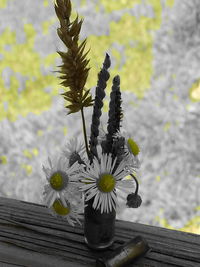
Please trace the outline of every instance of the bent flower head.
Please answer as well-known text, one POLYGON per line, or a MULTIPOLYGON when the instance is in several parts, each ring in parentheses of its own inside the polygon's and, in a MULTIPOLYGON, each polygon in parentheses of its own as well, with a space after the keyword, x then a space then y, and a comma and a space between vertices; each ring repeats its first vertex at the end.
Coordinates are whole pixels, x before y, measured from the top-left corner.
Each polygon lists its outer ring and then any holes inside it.
POLYGON ((79 207, 69 202, 65 197, 64 202, 64 203, 61 202, 63 201, 58 198, 56 198, 54 202, 51 206, 49 211, 51 215, 57 218, 60 218, 67 221, 70 225, 74 226, 74 225, 77 221, 80 225, 82 223, 78 220, 81 218, 81 215, 79 215, 79 207))

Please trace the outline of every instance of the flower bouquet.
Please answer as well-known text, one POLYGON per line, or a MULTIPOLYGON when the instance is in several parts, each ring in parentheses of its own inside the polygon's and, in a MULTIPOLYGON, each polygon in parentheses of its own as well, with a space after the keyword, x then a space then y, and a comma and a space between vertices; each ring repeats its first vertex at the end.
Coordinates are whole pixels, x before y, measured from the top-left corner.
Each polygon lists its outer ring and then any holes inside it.
POLYGON ((94 99, 93 100, 89 90, 84 87, 88 76, 89 68, 87 68, 89 61, 85 58, 89 51, 84 54, 86 39, 79 45, 78 43, 81 27, 83 20, 78 21, 78 14, 74 21, 70 23, 71 5, 70 0, 57 0, 55 4, 55 12, 60 22, 60 26, 57 30, 58 35, 69 50, 66 52, 57 51, 62 59, 63 65, 57 67, 61 68, 58 72, 64 74, 58 78, 64 80, 60 83, 65 87, 69 87, 68 91, 62 94, 69 103, 66 107, 69 111, 68 114, 75 113, 80 111, 83 127, 83 133, 85 146, 75 138, 69 141, 66 147, 61 153, 56 162, 52 162, 48 156, 50 168, 42 167, 46 175, 47 183, 44 187, 43 194, 43 202, 53 216, 64 219, 73 226, 77 222, 81 224, 82 215, 84 212, 84 226, 85 242, 90 248, 97 249, 105 249, 113 243, 116 213, 117 209, 120 208, 119 199, 123 199, 128 207, 136 208, 140 206, 142 201, 138 193, 138 183, 135 174, 140 165, 138 157, 139 151, 138 145, 126 131, 120 128, 123 115, 121 105, 120 78, 118 75, 114 77, 110 97, 108 117, 107 133, 103 132, 99 128, 101 113, 105 92, 106 84, 110 76, 108 69, 111 65, 110 56, 106 53, 102 69, 98 75, 98 80, 94 99), (92 106, 93 110, 89 143, 87 139, 86 126, 84 114, 84 108, 92 106), (136 182, 136 188, 134 194, 131 190, 136 182), (126 193, 126 199, 123 198, 121 192, 126 193))

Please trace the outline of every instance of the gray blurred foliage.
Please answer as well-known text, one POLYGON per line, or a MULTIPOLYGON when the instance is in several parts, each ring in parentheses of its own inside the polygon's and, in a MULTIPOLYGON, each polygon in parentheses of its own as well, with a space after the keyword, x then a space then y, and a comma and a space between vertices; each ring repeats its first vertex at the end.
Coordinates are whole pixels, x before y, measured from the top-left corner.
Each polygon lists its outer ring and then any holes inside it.
MULTIPOLYGON (((164 216, 173 227, 182 227, 190 219, 200 213, 193 208, 200 205, 200 108, 199 102, 193 103, 189 100, 188 91, 195 80, 200 78, 199 60, 200 56, 199 48, 200 38, 200 1, 196 0, 190 1, 176 0, 173 9, 163 8, 163 20, 162 27, 155 34, 155 44, 153 50, 155 71, 151 82, 151 86, 143 100, 138 100, 134 93, 122 92, 122 108, 124 112, 124 118, 123 127, 132 132, 133 136, 140 146, 141 150, 140 160, 142 164, 138 178, 140 186, 139 192, 143 200, 142 206, 137 209, 127 209, 120 211, 119 218, 147 224, 160 225, 155 219, 156 215, 164 216), (170 121, 171 125, 168 131, 164 131, 164 125, 170 121), (178 95, 178 100, 174 100, 174 95, 178 95), (156 176, 160 176, 160 181, 156 181, 156 176), (165 211, 160 213, 160 208, 165 211), (190 108, 185 107, 189 104, 190 108)), ((54 98, 53 104, 50 110, 44 112, 39 116, 30 113, 26 118, 20 117, 16 122, 12 123, 5 119, 0 124, 0 137, 1 141, 0 154, 7 155, 8 164, 0 164, 0 195, 37 203, 41 203, 40 197, 45 178, 42 168, 42 164, 46 165, 48 156, 56 156, 70 137, 79 136, 83 140, 79 114, 74 114, 66 117, 66 112, 63 99, 59 96, 54 98), (39 148, 39 154, 31 159, 24 157, 21 151, 35 147, 39 148), (33 173, 28 176, 25 170, 20 167, 21 163, 32 165, 33 173), (66 125, 67 129, 67 139, 63 133, 63 129, 66 125), (43 135, 37 136, 38 129, 44 131, 43 135)), ((92 109, 86 109, 86 121, 90 123, 92 109)), ((107 114, 103 113, 102 119, 106 130, 107 114)), ((83 35, 92 32, 88 23, 83 35)), ((82 13, 90 13, 86 6, 82 13)), ((29 20, 34 9, 29 7, 30 12, 29 20)), ((45 14, 39 14, 38 21, 45 14)), ((99 27, 104 26, 97 21, 99 27)), ((35 1, 28 1, 29 5, 35 1)), ((88 136, 90 135, 88 126, 88 136)), ((78 1, 74 1, 78 5, 78 1)))

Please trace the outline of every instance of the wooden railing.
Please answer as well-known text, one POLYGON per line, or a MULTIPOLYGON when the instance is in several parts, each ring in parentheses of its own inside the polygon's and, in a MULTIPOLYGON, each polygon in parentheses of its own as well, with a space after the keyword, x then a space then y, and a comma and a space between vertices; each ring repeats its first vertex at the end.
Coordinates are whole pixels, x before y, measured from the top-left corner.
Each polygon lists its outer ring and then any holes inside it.
POLYGON ((73 228, 63 221, 57 219, 50 215, 45 207, 41 205, 7 198, 0 198, 0 266, 50 267, 66 267, 95 266, 96 258, 109 253, 114 249, 138 235, 140 235, 146 239, 151 249, 145 256, 137 259, 131 266, 160 267, 168 266, 193 267, 200 267, 200 235, 141 224, 117 220, 116 223, 116 232, 114 245, 105 252, 98 252, 92 251, 84 244, 83 227, 77 225, 73 228))

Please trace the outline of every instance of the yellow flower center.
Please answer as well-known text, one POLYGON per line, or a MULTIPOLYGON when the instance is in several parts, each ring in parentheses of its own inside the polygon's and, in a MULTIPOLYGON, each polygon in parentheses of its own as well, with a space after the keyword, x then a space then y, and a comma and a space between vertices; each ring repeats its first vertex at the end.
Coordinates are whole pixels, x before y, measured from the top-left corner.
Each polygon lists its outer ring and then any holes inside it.
POLYGON ((56 213, 60 215, 64 215, 62 216, 69 214, 70 212, 70 207, 66 207, 62 205, 61 201, 57 199, 57 200, 54 201, 53 208, 56 213))
POLYGON ((138 146, 136 142, 131 138, 128 138, 127 142, 128 148, 130 152, 131 153, 135 156, 138 155, 139 151, 140 151, 138 146))
POLYGON ((69 179, 64 179, 69 177, 65 175, 67 174, 61 172, 57 172, 53 174, 50 179, 50 184, 52 188, 56 190, 60 190, 63 189, 66 184, 66 181, 69 179))
POLYGON ((100 191, 105 192, 110 192, 114 189, 115 185, 116 181, 115 183, 115 177, 114 179, 113 175, 109 174, 105 174, 101 175, 101 176, 98 181, 98 187, 100 191))

